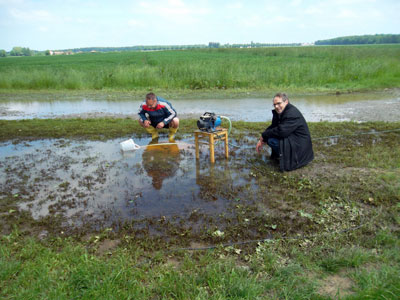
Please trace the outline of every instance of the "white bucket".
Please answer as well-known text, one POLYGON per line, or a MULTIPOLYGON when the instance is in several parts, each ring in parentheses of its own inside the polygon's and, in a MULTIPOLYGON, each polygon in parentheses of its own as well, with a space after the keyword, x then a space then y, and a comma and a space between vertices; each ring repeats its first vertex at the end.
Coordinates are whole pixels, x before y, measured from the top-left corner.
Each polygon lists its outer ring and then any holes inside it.
POLYGON ((134 143, 135 142, 131 139, 128 139, 128 140, 121 142, 120 144, 122 151, 128 151, 135 150, 140 148, 141 147, 134 143))

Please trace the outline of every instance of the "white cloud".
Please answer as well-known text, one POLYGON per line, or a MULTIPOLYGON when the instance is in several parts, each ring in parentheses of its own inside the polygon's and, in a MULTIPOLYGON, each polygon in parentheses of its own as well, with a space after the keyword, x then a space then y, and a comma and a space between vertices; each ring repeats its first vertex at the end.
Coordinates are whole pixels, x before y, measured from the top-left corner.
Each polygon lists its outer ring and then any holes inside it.
POLYGON ((127 21, 127 24, 132 27, 144 27, 147 25, 141 21, 140 21, 136 19, 131 19, 127 21))
POLYGON ((239 22, 241 25, 241 26, 249 28, 256 28, 262 26, 267 21, 264 19, 257 15, 252 15, 254 16, 247 17, 247 16, 241 19, 239 22))
POLYGON ((19 5, 24 3, 24 0, 0 0, 0 5, 8 6, 12 6, 19 5))
POLYGON ((30 22, 47 21, 54 20, 55 18, 49 11, 43 10, 27 10, 15 9, 11 9, 10 12, 11 16, 19 21, 26 22, 30 22))
POLYGON ((331 4, 335 6, 341 6, 358 5, 364 5, 370 3, 376 3, 376 0, 335 0, 331 1, 331 4))
POLYGON ((183 1, 177 0, 170 0, 166 1, 154 1, 140 2, 139 7, 145 15, 153 15, 167 19, 177 21, 181 18, 188 20, 204 15, 210 12, 208 8, 199 4, 195 5, 186 5, 183 1))
POLYGON ((276 21, 276 23, 291 22, 293 21, 293 19, 289 17, 285 16, 276 16, 272 18, 271 22, 275 23, 276 21))
POLYGON ((79 17, 75 19, 74 18, 70 18, 66 17, 65 20, 69 22, 75 22, 79 24, 84 24, 86 25, 92 23, 91 19, 87 18, 79 18, 79 17))
POLYGON ((291 6, 300 6, 301 5, 303 1, 301 0, 292 0, 290 3, 291 6))
POLYGON ((346 9, 344 9, 339 12, 337 17, 341 19, 355 19, 359 17, 354 11, 346 9))
POLYGON ((268 18, 256 15, 251 15, 253 16, 247 17, 247 16, 241 19, 240 22, 240 26, 251 28, 261 29, 269 27, 272 25, 280 26, 284 23, 286 25, 291 22, 293 22, 293 19, 289 17, 285 16, 281 16, 279 15, 268 18))
POLYGON ((148 44, 159 44, 206 43, 212 40, 224 43, 239 43, 251 40, 258 42, 280 42, 311 41, 344 35, 378 33, 396 33, 400 27, 399 19, 397 15, 400 10, 400 0, 291 0, 287 1, 269 0, 256 0, 252 1, 236 0, 215 1, 211 0, 118 0, 114 1, 100 0, 0 0, 0 49, 22 44, 34 48, 74 47, 96 45, 112 46, 117 43, 121 45, 148 44))
POLYGON ((242 3, 240 2, 232 2, 234 3, 230 3, 227 5, 227 9, 237 10, 238 9, 242 9, 244 7, 242 3))
POLYGON ((323 12, 324 11, 320 8, 316 7, 309 7, 305 9, 304 13, 310 15, 321 15, 323 12))

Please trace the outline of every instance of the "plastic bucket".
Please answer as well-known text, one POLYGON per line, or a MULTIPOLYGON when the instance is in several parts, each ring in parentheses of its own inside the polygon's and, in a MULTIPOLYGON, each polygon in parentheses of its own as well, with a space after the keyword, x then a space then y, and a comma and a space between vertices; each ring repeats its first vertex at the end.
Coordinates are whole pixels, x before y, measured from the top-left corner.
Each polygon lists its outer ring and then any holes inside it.
POLYGON ((138 145, 136 145, 132 139, 128 139, 128 140, 121 142, 120 144, 122 151, 130 151, 135 150, 139 148, 138 145))

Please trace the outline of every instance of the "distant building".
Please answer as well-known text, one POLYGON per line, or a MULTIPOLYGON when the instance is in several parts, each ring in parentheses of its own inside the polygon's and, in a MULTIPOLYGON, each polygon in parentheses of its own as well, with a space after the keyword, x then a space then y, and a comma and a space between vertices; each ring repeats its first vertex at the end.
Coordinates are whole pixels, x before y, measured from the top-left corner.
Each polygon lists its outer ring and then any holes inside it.
POLYGON ((50 55, 71 55, 74 53, 71 51, 55 51, 49 50, 50 55))

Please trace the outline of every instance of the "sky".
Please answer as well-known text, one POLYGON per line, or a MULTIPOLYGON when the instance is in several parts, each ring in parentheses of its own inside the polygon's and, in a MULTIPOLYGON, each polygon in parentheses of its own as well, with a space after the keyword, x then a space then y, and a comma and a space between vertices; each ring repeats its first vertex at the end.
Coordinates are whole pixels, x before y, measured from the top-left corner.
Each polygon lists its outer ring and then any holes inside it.
POLYGON ((9 51, 15 46, 26 47, 32 50, 55 50, 88 47, 118 47, 144 45, 182 45, 205 44, 216 42, 223 44, 252 43, 311 43, 319 40, 352 35, 377 34, 400 34, 400 0, 229 0, 116 0, 112 1, 100 0, 0 0, 0 48, 9 51))

